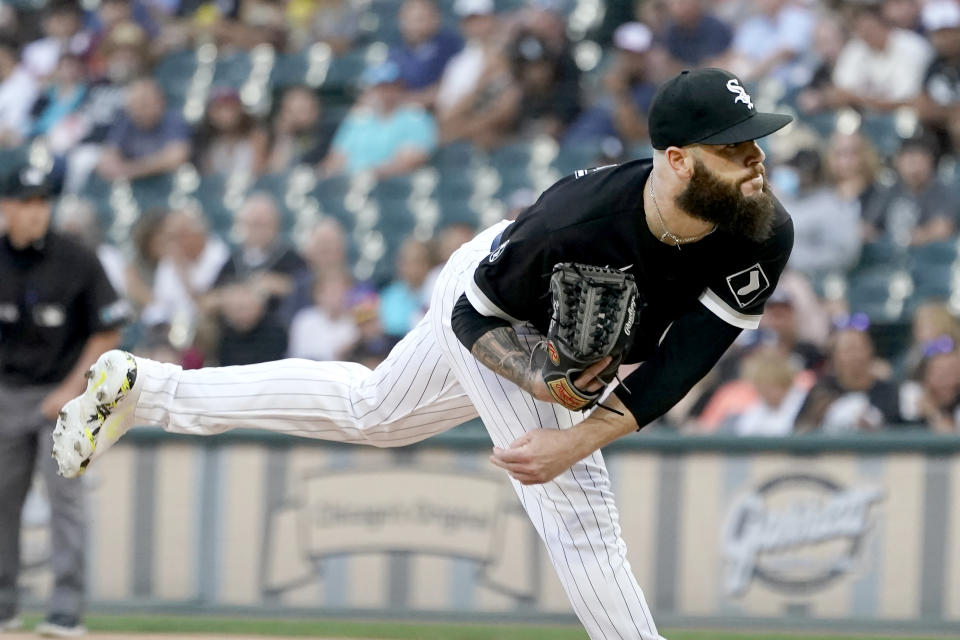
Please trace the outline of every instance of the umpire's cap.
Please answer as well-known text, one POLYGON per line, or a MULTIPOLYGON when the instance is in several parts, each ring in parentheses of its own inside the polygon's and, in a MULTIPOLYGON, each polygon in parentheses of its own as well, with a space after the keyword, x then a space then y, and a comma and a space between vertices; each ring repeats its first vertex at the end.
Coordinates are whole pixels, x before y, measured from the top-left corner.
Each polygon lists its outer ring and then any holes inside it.
POLYGON ((55 196, 60 190, 60 180, 55 171, 32 165, 26 165, 9 174, 0 181, 0 197, 8 199, 21 200, 27 200, 39 198, 46 198, 55 196))
POLYGON ((739 78, 725 70, 714 68, 685 70, 660 86, 652 102, 649 112, 649 129, 652 146, 660 151, 670 146, 682 147, 692 144, 732 144, 764 137, 776 131, 792 121, 792 117, 784 114, 758 112, 739 78))

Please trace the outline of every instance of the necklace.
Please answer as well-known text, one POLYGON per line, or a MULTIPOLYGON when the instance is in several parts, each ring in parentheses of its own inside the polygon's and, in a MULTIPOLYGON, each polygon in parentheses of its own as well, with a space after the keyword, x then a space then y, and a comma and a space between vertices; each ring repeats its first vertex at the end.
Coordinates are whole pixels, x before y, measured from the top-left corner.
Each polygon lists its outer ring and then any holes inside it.
POLYGON ((657 217, 663 231, 660 237, 661 242, 668 238, 672 241, 679 250, 681 244, 697 241, 705 237, 716 230, 716 224, 708 230, 698 235, 684 237, 678 236, 670 231, 665 223, 659 208, 656 198, 652 176, 650 177, 650 188, 651 196, 657 217))

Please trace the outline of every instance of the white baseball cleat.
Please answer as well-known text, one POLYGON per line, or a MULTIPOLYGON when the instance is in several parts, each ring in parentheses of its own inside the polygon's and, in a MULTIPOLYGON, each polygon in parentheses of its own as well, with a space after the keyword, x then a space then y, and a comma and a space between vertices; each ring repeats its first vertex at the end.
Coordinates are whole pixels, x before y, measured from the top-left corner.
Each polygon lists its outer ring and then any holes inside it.
POLYGON ((57 460, 60 476, 71 478, 80 475, 92 460, 103 454, 133 425, 134 411, 140 391, 134 390, 137 374, 137 364, 132 354, 119 350, 111 350, 102 355, 85 375, 88 381, 84 393, 68 402, 60 412, 53 435, 53 457, 57 460))

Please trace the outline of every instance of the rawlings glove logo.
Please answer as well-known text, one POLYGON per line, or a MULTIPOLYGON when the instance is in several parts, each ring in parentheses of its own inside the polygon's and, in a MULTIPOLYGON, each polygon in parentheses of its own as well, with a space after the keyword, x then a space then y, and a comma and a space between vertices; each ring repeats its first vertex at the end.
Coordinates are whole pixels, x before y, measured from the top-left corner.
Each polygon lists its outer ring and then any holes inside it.
POLYGON ((630 336, 631 334, 631 330, 635 320, 636 306, 636 298, 635 296, 631 298, 628 308, 624 331, 625 335, 630 336))

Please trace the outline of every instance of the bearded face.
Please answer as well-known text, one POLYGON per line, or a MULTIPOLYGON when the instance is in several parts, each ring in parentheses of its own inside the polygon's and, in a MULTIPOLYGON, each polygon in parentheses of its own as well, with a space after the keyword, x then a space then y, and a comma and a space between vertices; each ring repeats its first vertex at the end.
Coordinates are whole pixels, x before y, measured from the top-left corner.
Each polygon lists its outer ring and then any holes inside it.
POLYGON ((764 175, 762 192, 747 196, 741 192, 741 182, 732 182, 722 178, 708 169, 701 160, 695 159, 694 171, 690 181, 681 193, 675 197, 675 205, 687 213, 699 219, 715 224, 719 229, 760 242, 770 237, 775 216, 775 202, 768 187, 762 167, 758 166, 750 179, 758 175, 764 175))

